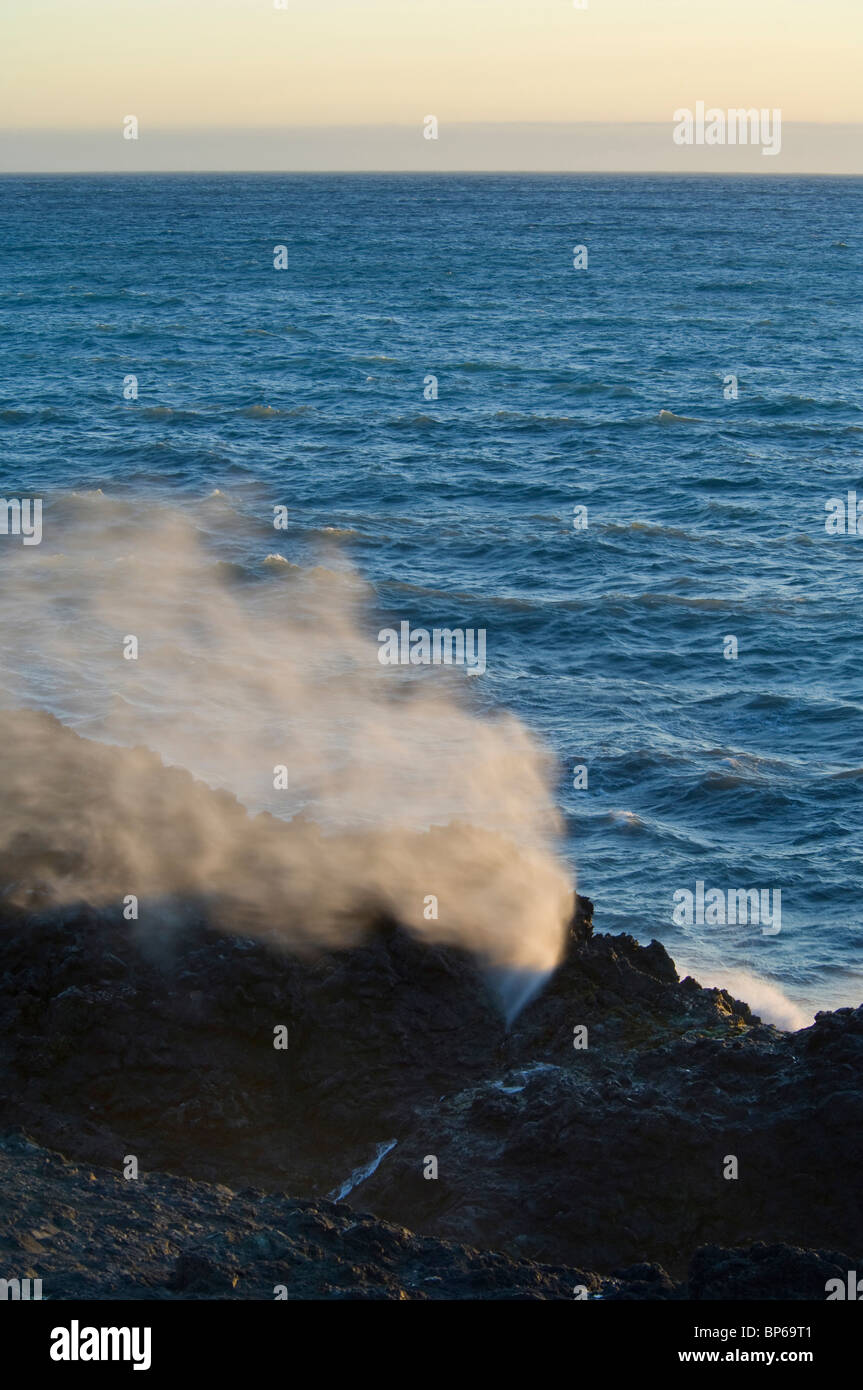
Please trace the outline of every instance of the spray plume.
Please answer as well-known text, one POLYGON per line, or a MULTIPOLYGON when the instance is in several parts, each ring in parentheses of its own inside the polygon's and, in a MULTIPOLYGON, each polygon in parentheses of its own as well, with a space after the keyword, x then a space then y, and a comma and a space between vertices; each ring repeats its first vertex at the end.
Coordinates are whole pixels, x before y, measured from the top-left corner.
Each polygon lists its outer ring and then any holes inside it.
POLYGON ((212 558, 213 531, 236 536, 240 518, 217 497, 205 517, 209 543, 193 518, 167 507, 145 513, 97 494, 62 498, 48 513, 43 546, 4 552, 0 569, 0 621, 3 625, 2 716, 6 797, 0 817, 0 866, 22 900, 35 890, 54 903, 85 900, 101 907, 136 894, 144 922, 148 904, 205 900, 215 924, 228 931, 262 936, 293 952, 350 945, 371 914, 387 913, 424 940, 466 948, 488 967, 510 1015, 559 961, 573 901, 571 877, 555 851, 560 828, 551 793, 549 756, 516 718, 477 713, 464 692, 469 679, 443 670, 381 667, 368 587, 346 566, 301 568, 263 550, 256 571, 212 558), (274 789, 276 767, 286 768, 288 788, 274 789), (129 637, 137 638, 138 659, 123 659, 129 637))

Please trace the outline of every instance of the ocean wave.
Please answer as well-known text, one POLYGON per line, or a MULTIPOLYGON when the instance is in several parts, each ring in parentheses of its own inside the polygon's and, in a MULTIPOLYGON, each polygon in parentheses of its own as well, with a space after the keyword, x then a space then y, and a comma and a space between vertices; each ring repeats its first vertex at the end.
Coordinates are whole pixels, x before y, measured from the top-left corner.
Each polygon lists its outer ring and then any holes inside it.
MULTIPOLYGON (((784 1031, 794 1032, 811 1025, 814 1020, 814 1012, 802 1007, 793 1000, 776 984, 745 969, 696 966, 692 972, 704 987, 722 989, 748 1004, 754 1013, 764 1021, 784 1031)), ((684 974, 678 959, 679 974, 684 974)))
POLYGON ((238 416, 253 420, 266 420, 282 418, 286 419, 299 417, 315 413, 315 407, 306 404, 289 408, 279 408, 266 405, 258 404, 251 406, 245 407, 234 412, 238 416))
POLYGON ((519 596, 496 595, 470 591, 454 591, 413 584, 406 581, 389 581, 380 587, 387 593, 401 593, 446 604, 460 603, 484 610, 498 608, 524 610, 533 610, 540 606, 533 600, 519 596))
POLYGON ((660 423, 666 424, 681 423, 704 423, 704 421, 694 417, 687 417, 675 414, 675 413, 666 409, 661 409, 656 419, 660 423))
POLYGON ((288 412, 266 405, 262 405, 258 404, 241 409, 235 413, 242 417, 255 420, 264 419, 272 419, 284 417, 288 414, 288 412))
MULTIPOLYGON (((186 408, 163 406, 142 406, 135 412, 144 418, 153 420, 170 419, 178 421, 192 420, 201 418, 201 412, 186 408)), ((123 406, 124 411, 129 407, 123 406)))
POLYGON ((262 563, 266 568, 280 574, 302 574, 302 567, 290 561, 285 557, 277 553, 271 553, 266 556, 262 563))
POLYGON ((776 398, 754 398, 750 403, 752 407, 758 408, 762 416, 770 417, 777 416, 786 416, 793 412, 827 414, 860 414, 860 410, 854 403, 844 398, 820 399, 814 397, 789 393, 776 398))
POLYGON ((568 416, 549 416, 532 413, 527 413, 505 410, 500 410, 494 413, 494 420, 505 420, 530 426, 558 426, 563 425, 567 426, 578 423, 577 418, 568 416))
POLYGON ((629 831, 644 831, 648 829, 646 823, 637 813, 623 809, 611 809, 606 814, 608 821, 629 831))
POLYGON ((55 407, 46 406, 35 410, 29 411, 13 407, 5 408, 0 411, 0 420, 9 425, 48 424, 58 424, 73 425, 77 423, 76 417, 55 407))
POLYGON ((741 606, 741 599, 734 597, 700 596, 688 596, 674 593, 647 591, 636 594, 630 594, 620 591, 612 591, 601 595, 602 604, 631 604, 651 608, 672 607, 676 606, 708 611, 737 611, 741 606))
POLYGON ((399 416, 386 422, 387 426, 394 429, 424 429, 437 428, 447 423, 434 416, 423 413, 419 413, 408 416, 399 416))
POLYGON ((612 534, 641 533, 646 535, 679 539, 701 543, 723 543, 725 538, 689 531, 683 528, 645 521, 634 520, 626 523, 617 522, 595 523, 595 529, 600 533, 612 534))

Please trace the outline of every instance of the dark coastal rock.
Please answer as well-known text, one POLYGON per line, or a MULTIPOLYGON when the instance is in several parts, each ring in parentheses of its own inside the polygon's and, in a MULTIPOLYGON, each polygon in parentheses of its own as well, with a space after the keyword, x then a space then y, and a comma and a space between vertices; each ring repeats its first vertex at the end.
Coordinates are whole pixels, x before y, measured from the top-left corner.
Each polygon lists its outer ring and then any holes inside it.
MULTIPOLYGON (((758 1240, 858 1249, 863 1235, 858 1177, 863 1137, 859 1083, 844 1080, 844 1068, 863 1062, 863 1009, 819 1018, 813 1027, 791 1036, 748 1020, 728 998, 700 990, 679 1010, 681 986, 667 988, 669 1010, 663 1022, 649 1002, 609 1021, 610 998, 603 999, 599 1044, 567 1057, 549 1029, 547 998, 535 1011, 544 1016, 544 1051, 531 1050, 531 1063, 511 1066, 476 1085, 462 1087, 421 1111, 397 1148, 363 1186, 362 1200, 379 1214, 445 1235, 458 1228, 480 1244, 502 1231, 531 1257, 554 1260, 578 1248, 582 1262, 604 1271, 623 1261, 651 1258, 682 1278, 691 1251, 706 1242, 727 1244, 758 1240), (439 1181, 423 1181, 419 1158, 431 1152, 438 1158, 439 1181), (728 1157, 737 1158, 738 1178, 724 1178, 728 1157)), ((619 939, 598 939, 600 957, 582 958, 585 976, 595 976, 605 959, 617 976, 619 939)), ((581 1023, 589 1019, 576 989, 570 994, 569 1017, 581 1023)), ((536 1026, 529 1010, 521 1027, 529 1036, 536 1026)), ((623 945, 634 970, 632 944, 623 945)))
MULTIPOLYGON (((640 1297, 660 1297, 681 1286, 695 1252, 705 1245, 732 1249, 754 1243, 841 1250, 863 1248, 859 1174, 863 1157, 863 1008, 819 1015, 812 1027, 791 1035, 765 1025, 740 1000, 680 977, 662 944, 594 933, 591 903, 578 899, 565 960, 509 1030, 477 963, 461 952, 422 944, 390 920, 357 919, 354 948, 296 958, 263 941, 227 933, 224 904, 215 916, 196 898, 150 906, 146 924, 125 922, 117 906, 61 905, 37 888, 63 865, 74 874, 74 855, 41 840, 35 814, 25 843, 0 849, 0 1021, 0 1123, 24 1125, 36 1140, 78 1160, 117 1170, 134 1154, 143 1173, 170 1172, 198 1180, 320 1199, 342 1191, 349 1207, 428 1235, 554 1266, 587 1267, 610 1279, 615 1270, 662 1266, 660 1274, 623 1280, 640 1297), (273 1048, 274 1027, 290 1031, 287 1051, 273 1048), (723 1177, 726 1158, 737 1158, 738 1178, 723 1177), (585 1029, 588 1047, 574 1047, 575 1029, 585 1029)), ((179 1289, 234 1275, 229 1264, 212 1271, 195 1247, 170 1275, 179 1289)), ((153 756, 104 747, 105 769, 153 756)), ((706 1265, 694 1267, 695 1288, 721 1287, 706 1265)), ((787 1263, 769 1286, 799 1277, 787 1263)), ((233 808, 241 840, 252 820, 233 808)), ((220 797, 199 784, 195 796, 220 797)))
POLYGON ((863 1259, 829 1251, 804 1250, 782 1244, 769 1245, 758 1243, 748 1248, 725 1249, 714 1246, 705 1247, 696 1252, 689 1271, 688 1297, 701 1301, 739 1299, 764 1300, 825 1300, 828 1281, 839 1278, 845 1286, 849 1270, 863 1269, 863 1259))
POLYGON ((42 1279, 42 1299, 156 1299, 160 1300, 385 1299, 424 1301, 444 1299, 572 1299, 579 1285, 594 1297, 603 1286, 596 1275, 576 1269, 554 1268, 417 1235, 327 1201, 299 1201, 253 1189, 237 1190, 154 1173, 129 1182, 115 1172, 71 1164, 18 1133, 0 1135, 0 1186, 6 1198, 0 1216, 0 1265, 8 1279, 42 1279))
POLYGON ((688 1283, 675 1283, 661 1267, 646 1262, 605 1276, 579 1268, 548 1265, 416 1234, 334 1202, 293 1199, 258 1189, 240 1190, 151 1172, 131 1181, 112 1171, 70 1163, 17 1130, 0 1133, 0 1188, 6 1197, 0 1216, 0 1261, 8 1279, 41 1279, 43 1299, 270 1300, 274 1299, 517 1300, 606 1300, 825 1299, 825 1282, 863 1264, 836 1252, 803 1250, 780 1245, 732 1249, 709 1247, 695 1252, 688 1283))

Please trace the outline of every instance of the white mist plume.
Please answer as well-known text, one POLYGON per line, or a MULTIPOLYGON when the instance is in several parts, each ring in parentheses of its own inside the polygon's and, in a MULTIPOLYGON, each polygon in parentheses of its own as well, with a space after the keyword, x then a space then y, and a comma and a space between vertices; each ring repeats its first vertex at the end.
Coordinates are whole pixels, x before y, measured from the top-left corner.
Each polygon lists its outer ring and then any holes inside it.
MULTIPOLYGON (((259 529, 260 561, 256 575, 213 559, 191 519, 175 510, 137 507, 98 496, 64 498, 47 511, 41 547, 4 551, 0 565, 0 618, 4 634, 2 704, 50 710, 89 741, 82 743, 48 720, 4 715, 4 762, 9 796, 0 817, 0 858, 30 865, 54 900, 109 903, 135 893, 143 902, 190 895, 221 901, 215 919, 226 929, 267 935, 291 950, 353 941, 364 912, 387 911, 420 937, 466 948, 502 971, 546 973, 558 962, 573 901, 572 879, 555 853, 560 824, 551 793, 549 757, 514 716, 482 716, 467 705, 466 679, 451 672, 380 667, 368 588, 349 570, 303 569, 268 555, 274 533, 259 529), (234 796, 257 816, 245 817, 232 797, 214 794, 179 768, 234 796), (288 767, 289 790, 273 790, 274 767, 288 767), (124 638, 138 638, 139 659, 123 659, 124 638), (424 915, 428 896, 438 898, 438 920, 424 915), (167 771, 145 749, 153 749, 174 767, 167 771), (105 742, 135 749, 127 753, 102 747, 105 742)), ((223 533, 227 553, 242 523, 220 498, 211 500, 206 525, 223 533)))

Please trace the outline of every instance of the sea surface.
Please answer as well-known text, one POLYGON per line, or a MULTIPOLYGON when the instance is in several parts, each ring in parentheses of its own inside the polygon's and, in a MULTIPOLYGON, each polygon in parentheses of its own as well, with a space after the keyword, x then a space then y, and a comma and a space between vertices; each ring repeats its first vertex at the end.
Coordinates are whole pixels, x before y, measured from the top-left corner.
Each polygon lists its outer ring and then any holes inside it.
MULTIPOLYGON (((827 534, 825 502, 863 488, 863 391, 860 300, 863 181, 844 179, 495 176, 156 176, 0 179, 0 496, 44 497, 47 529, 53 502, 69 494, 137 509, 164 503, 186 510, 220 559, 240 568, 261 562, 247 523, 284 501, 291 524, 265 544, 297 565, 316 565, 325 540, 372 585, 382 621, 487 629, 487 672, 470 680, 472 700, 516 713, 556 754, 566 854, 596 908, 597 927, 662 940, 679 965, 793 1017, 863 1000, 863 911, 860 898, 863 792, 862 537, 827 534), (705 887, 782 889, 782 931, 770 936, 751 926, 675 925, 674 892, 705 887), (275 247, 287 247, 288 269, 274 270, 275 247), (588 267, 574 269, 574 247, 587 247, 588 267), (138 399, 123 398, 129 375, 137 377, 138 399), (587 767, 587 787, 572 785, 577 765, 587 767), (573 526, 577 506, 587 507, 587 528, 573 526)), ((41 672, 32 700, 51 708, 53 687, 41 672)))

